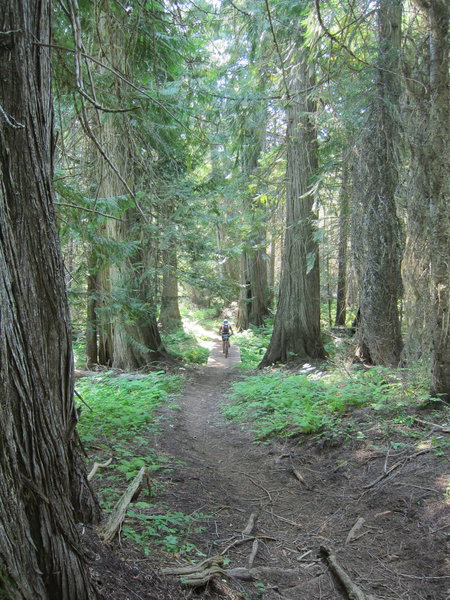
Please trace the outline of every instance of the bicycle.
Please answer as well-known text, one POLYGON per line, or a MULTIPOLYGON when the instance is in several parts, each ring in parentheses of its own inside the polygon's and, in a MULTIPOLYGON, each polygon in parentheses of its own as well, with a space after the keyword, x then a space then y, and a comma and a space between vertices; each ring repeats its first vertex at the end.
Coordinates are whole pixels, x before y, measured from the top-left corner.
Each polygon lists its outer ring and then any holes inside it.
POLYGON ((230 339, 230 334, 223 334, 223 339, 225 339, 225 343, 223 352, 225 356, 225 358, 228 358, 228 355, 230 346, 229 337, 230 339))

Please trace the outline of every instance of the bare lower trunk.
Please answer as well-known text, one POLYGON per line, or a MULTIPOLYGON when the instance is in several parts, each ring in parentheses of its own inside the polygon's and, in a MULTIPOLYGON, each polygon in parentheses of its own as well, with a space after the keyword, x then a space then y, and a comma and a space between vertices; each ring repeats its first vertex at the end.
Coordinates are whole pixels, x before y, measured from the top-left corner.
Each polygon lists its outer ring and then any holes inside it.
POLYGON ((344 326, 346 321, 347 299, 347 272, 348 250, 348 244, 350 220, 350 216, 349 212, 350 208, 348 184, 349 185, 348 167, 344 163, 342 178, 341 197, 339 217, 339 234, 338 257, 337 304, 335 322, 335 326, 344 326))
POLYGON ((0 571, 0 596, 17 600, 84 600, 95 596, 80 548, 75 518, 98 519, 98 508, 91 492, 74 434, 77 419, 73 399, 73 362, 69 314, 63 274, 63 268, 53 204, 51 139, 52 127, 51 69, 47 47, 50 41, 51 5, 45 0, 24 2, 12 0, 4 13, 2 43, 0 47, 0 104, 8 117, 0 119, 0 298, 1 313, 0 336, 0 436, 3 444, 0 459, 0 555, 2 563, 0 571))
POLYGON ((177 255, 175 245, 171 245, 171 247, 163 251, 163 277, 161 299, 160 315, 159 319, 161 326, 164 331, 173 331, 182 328, 182 322, 179 307, 178 289, 177 268, 177 255))
POLYGON ((97 323, 97 314, 96 316, 98 288, 96 267, 92 257, 92 250, 91 252, 89 262, 89 270, 87 282, 87 311, 86 334, 86 366, 89 369, 98 364, 97 323))
POLYGON ((378 16, 379 39, 378 48, 378 70, 372 103, 369 110, 356 188, 357 200, 354 208, 352 248, 357 269, 360 292, 361 325, 359 329, 360 355, 362 359, 374 364, 398 366, 402 347, 399 313, 399 303, 402 292, 401 271, 402 245, 401 230, 396 211, 395 194, 398 181, 396 150, 398 135, 397 115, 399 88, 397 72, 400 43, 401 6, 400 0, 379 0, 378 16))
POLYGON ((248 258, 247 253, 244 249, 241 254, 240 259, 240 276, 239 307, 236 325, 238 331, 246 331, 249 327, 249 305, 251 301, 251 294, 248 267, 248 258))
POLYGON ((432 395, 441 397, 445 400, 450 401, 450 319, 449 315, 450 303, 449 297, 450 291, 449 261, 450 247, 450 219, 448 207, 448 176, 450 169, 448 141, 449 137, 449 110, 448 87, 449 80, 448 63, 448 30, 449 14, 448 3, 443 0, 432 0, 429 4, 429 13, 431 33, 431 74, 430 79, 432 102, 430 125, 430 147, 432 160, 430 172, 430 217, 431 235, 434 327, 431 361, 431 375, 430 390, 432 395))

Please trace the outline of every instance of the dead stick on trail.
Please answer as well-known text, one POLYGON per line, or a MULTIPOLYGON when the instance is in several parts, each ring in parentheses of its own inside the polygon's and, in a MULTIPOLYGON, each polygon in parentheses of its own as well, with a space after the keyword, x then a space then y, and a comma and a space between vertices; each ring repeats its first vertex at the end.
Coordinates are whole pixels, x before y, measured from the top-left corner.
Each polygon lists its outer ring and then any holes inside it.
POLYGON ((256 539, 262 540, 279 541, 278 539, 273 537, 267 536, 259 536, 257 537, 253 536, 251 537, 241 538, 236 540, 228 545, 221 553, 221 556, 225 554, 232 548, 247 542, 251 542, 255 540, 256 539))
POLYGON ((269 514, 274 518, 276 518, 293 526, 300 529, 303 526, 299 523, 291 520, 276 514, 272 511, 269 511, 265 510, 265 512, 269 514))
POLYGON ((257 482, 249 475, 246 473, 241 472, 241 474, 245 475, 256 487, 258 487, 264 491, 268 496, 271 503, 273 503, 273 501, 272 497, 270 493, 267 489, 257 482))
POLYGON ((243 535, 250 535, 254 527, 256 519, 257 519, 257 513, 251 513, 248 522, 246 526, 242 532, 243 535))
POLYGON ((346 539, 345 541, 345 545, 346 545, 355 538, 355 537, 357 533, 365 522, 365 518, 359 517, 356 522, 353 526, 348 534, 346 539))
POLYGON ((423 425, 426 425, 432 427, 433 429, 437 429, 445 433, 449 434, 450 432, 450 428, 442 425, 433 423, 431 422, 425 421, 416 417, 414 417, 414 421, 423 425))
POLYGON ((250 570, 252 567, 258 551, 259 543, 259 542, 257 538, 255 538, 253 542, 251 554, 250 555, 248 564, 250 570))
POLYGON ((330 569, 344 587, 350 600, 376 600, 374 596, 366 595, 359 586, 354 583, 343 568, 339 564, 334 554, 331 553, 329 549, 322 545, 320 547, 320 552, 326 561, 330 569))
POLYGON ((408 457, 402 461, 399 461, 396 463, 388 470, 371 483, 367 485, 363 486, 363 489, 367 490, 373 487, 378 483, 389 476, 393 471, 400 467, 404 465, 411 460, 425 453, 429 452, 429 449, 424 449, 408 457))
POLYGON ((147 467, 142 467, 137 475, 130 484, 116 504, 112 511, 108 521, 102 529, 103 538, 105 542, 111 542, 121 527, 125 517, 126 512, 130 503, 136 500, 140 493, 143 487, 145 478, 150 496, 151 494, 151 482, 147 467))

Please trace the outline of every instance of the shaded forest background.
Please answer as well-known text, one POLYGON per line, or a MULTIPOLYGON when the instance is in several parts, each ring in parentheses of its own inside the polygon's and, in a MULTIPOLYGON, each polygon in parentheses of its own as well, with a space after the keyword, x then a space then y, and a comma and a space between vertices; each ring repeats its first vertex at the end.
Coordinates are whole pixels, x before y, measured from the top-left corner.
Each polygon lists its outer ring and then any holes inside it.
POLYGON ((357 356, 368 363, 395 366, 419 360, 430 361, 432 394, 449 394, 448 303, 448 209, 446 204, 448 119, 447 9, 444 2, 400 1, 311 3, 286 1, 262 2, 79 2, 56 3, 53 38, 56 146, 55 181, 69 292, 76 329, 86 330, 88 366, 107 365, 123 369, 139 369, 166 355, 160 333, 181 326, 179 303, 181 297, 198 306, 221 309, 237 301, 237 329, 244 330, 276 314, 273 337, 262 364, 326 355, 321 330, 358 321, 357 356))

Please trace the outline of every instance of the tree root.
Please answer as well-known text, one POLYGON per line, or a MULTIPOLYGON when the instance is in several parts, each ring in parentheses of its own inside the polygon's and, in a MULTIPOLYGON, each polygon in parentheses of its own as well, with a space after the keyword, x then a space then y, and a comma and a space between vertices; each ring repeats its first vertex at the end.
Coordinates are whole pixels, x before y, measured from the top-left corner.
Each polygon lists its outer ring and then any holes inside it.
POLYGON ((336 557, 329 549, 322 545, 320 547, 320 553, 327 563, 330 569, 345 589, 350 600, 377 600, 375 596, 365 594, 360 587, 353 582, 344 569, 338 564, 336 557))

